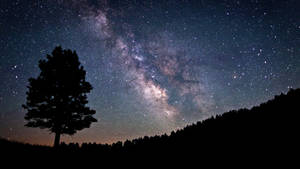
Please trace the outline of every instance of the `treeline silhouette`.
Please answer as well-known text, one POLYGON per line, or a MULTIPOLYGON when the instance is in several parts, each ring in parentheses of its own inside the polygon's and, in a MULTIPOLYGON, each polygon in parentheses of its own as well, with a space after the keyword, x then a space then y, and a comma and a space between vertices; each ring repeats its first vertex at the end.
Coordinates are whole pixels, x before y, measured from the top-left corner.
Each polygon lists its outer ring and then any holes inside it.
POLYGON ((110 145, 108 144, 84 143, 80 145, 77 143, 61 143, 59 147, 54 148, 45 146, 39 146, 8 141, 4 139, 0 140, 0 148, 12 154, 23 154, 30 153, 41 154, 72 155, 79 157, 104 157, 133 155, 140 156, 154 154, 161 156, 179 155, 183 156, 195 154, 197 156, 215 157, 226 156, 229 152, 238 155, 236 156, 252 153, 262 156, 282 152, 289 152, 294 150, 299 143, 297 136, 299 133, 300 93, 300 89, 291 89, 288 93, 275 96, 275 98, 250 109, 245 109, 233 110, 220 115, 215 116, 188 126, 180 130, 174 131, 169 135, 151 136, 147 136, 140 138, 123 142, 117 142, 110 145))

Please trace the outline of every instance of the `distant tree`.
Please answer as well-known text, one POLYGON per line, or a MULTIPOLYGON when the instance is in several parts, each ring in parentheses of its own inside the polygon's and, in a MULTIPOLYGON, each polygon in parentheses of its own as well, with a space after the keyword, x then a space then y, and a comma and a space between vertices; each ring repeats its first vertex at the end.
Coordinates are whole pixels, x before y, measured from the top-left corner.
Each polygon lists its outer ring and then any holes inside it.
POLYGON ((25 118, 27 121, 26 127, 37 127, 43 129, 49 129, 50 133, 55 133, 55 137, 54 146, 58 146, 60 142, 60 136, 63 134, 73 135, 79 130, 90 127, 91 123, 97 121, 92 115, 96 113, 96 112, 85 105, 88 104, 87 95, 92 89, 91 84, 85 80, 86 72, 81 64, 75 51, 68 50, 64 50, 59 46, 54 49, 51 55, 47 55, 47 60, 39 60, 40 75, 35 79, 30 77, 29 82, 26 104, 22 105, 27 111, 25 118))

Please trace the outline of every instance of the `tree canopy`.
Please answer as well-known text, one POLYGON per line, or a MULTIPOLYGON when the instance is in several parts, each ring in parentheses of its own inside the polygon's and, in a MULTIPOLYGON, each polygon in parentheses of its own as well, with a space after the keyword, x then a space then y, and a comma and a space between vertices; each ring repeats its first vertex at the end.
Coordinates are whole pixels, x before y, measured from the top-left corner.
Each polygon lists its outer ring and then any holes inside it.
POLYGON ((97 121, 93 116, 96 112, 85 105, 88 104, 87 95, 92 89, 91 84, 85 80, 86 72, 81 64, 75 51, 68 50, 64 50, 59 46, 54 49, 51 55, 47 55, 46 60, 39 60, 39 67, 41 71, 38 77, 29 79, 29 83, 27 95, 27 100, 23 107, 27 112, 24 119, 28 121, 25 126, 30 127, 37 127, 43 129, 49 129, 49 131, 56 134, 55 139, 55 145, 59 145, 60 135, 63 134, 73 135, 79 130, 90 127, 91 123, 97 121))

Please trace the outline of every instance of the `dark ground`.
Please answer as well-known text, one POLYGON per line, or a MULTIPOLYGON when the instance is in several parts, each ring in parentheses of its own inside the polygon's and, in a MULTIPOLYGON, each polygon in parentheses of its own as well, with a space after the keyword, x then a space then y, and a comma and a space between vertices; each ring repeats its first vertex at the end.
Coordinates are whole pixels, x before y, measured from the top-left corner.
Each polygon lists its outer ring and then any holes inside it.
POLYGON ((61 161, 74 164, 85 161, 97 162, 99 160, 103 162, 124 160, 128 162, 138 162, 137 158, 143 160, 153 163, 159 161, 169 161, 170 158, 174 162, 179 162, 174 159, 197 159, 199 163, 205 159, 218 160, 228 159, 233 161, 238 160, 245 160, 251 162, 258 160, 265 161, 270 158, 275 164, 279 160, 288 159, 293 160, 299 156, 299 141, 298 137, 299 133, 300 93, 300 89, 290 90, 286 95, 282 94, 269 101, 251 109, 243 109, 231 111, 208 119, 186 127, 184 129, 173 132, 170 135, 166 135, 140 138, 131 141, 119 142, 109 145, 105 144, 85 143, 81 145, 74 143, 67 144, 63 143, 57 148, 19 143, 0 139, 0 146, 2 159, 17 159, 15 158, 27 159, 32 162, 38 161, 37 159, 50 162, 61 161))

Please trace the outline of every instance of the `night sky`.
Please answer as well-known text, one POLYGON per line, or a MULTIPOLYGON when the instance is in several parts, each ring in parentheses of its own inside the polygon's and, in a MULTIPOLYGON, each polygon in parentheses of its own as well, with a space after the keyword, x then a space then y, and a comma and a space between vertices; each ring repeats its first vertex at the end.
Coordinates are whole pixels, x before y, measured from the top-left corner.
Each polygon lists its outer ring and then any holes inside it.
POLYGON ((25 103, 28 79, 39 75, 38 61, 45 58, 59 44, 65 49, 76 50, 82 64, 87 72, 87 79, 94 88, 88 96, 90 107, 96 110, 97 123, 93 123, 91 128, 82 130, 73 136, 63 136, 61 141, 72 142, 86 142, 109 143, 150 135, 169 133, 192 123, 232 109, 250 108, 270 99, 281 92, 286 93, 290 88, 300 88, 300 0, 292 0, 151 0, 144 1, 130 0, 0 0, 0 137, 29 143, 53 145, 53 137, 48 131, 24 127, 24 116, 26 112, 21 105, 25 103))

